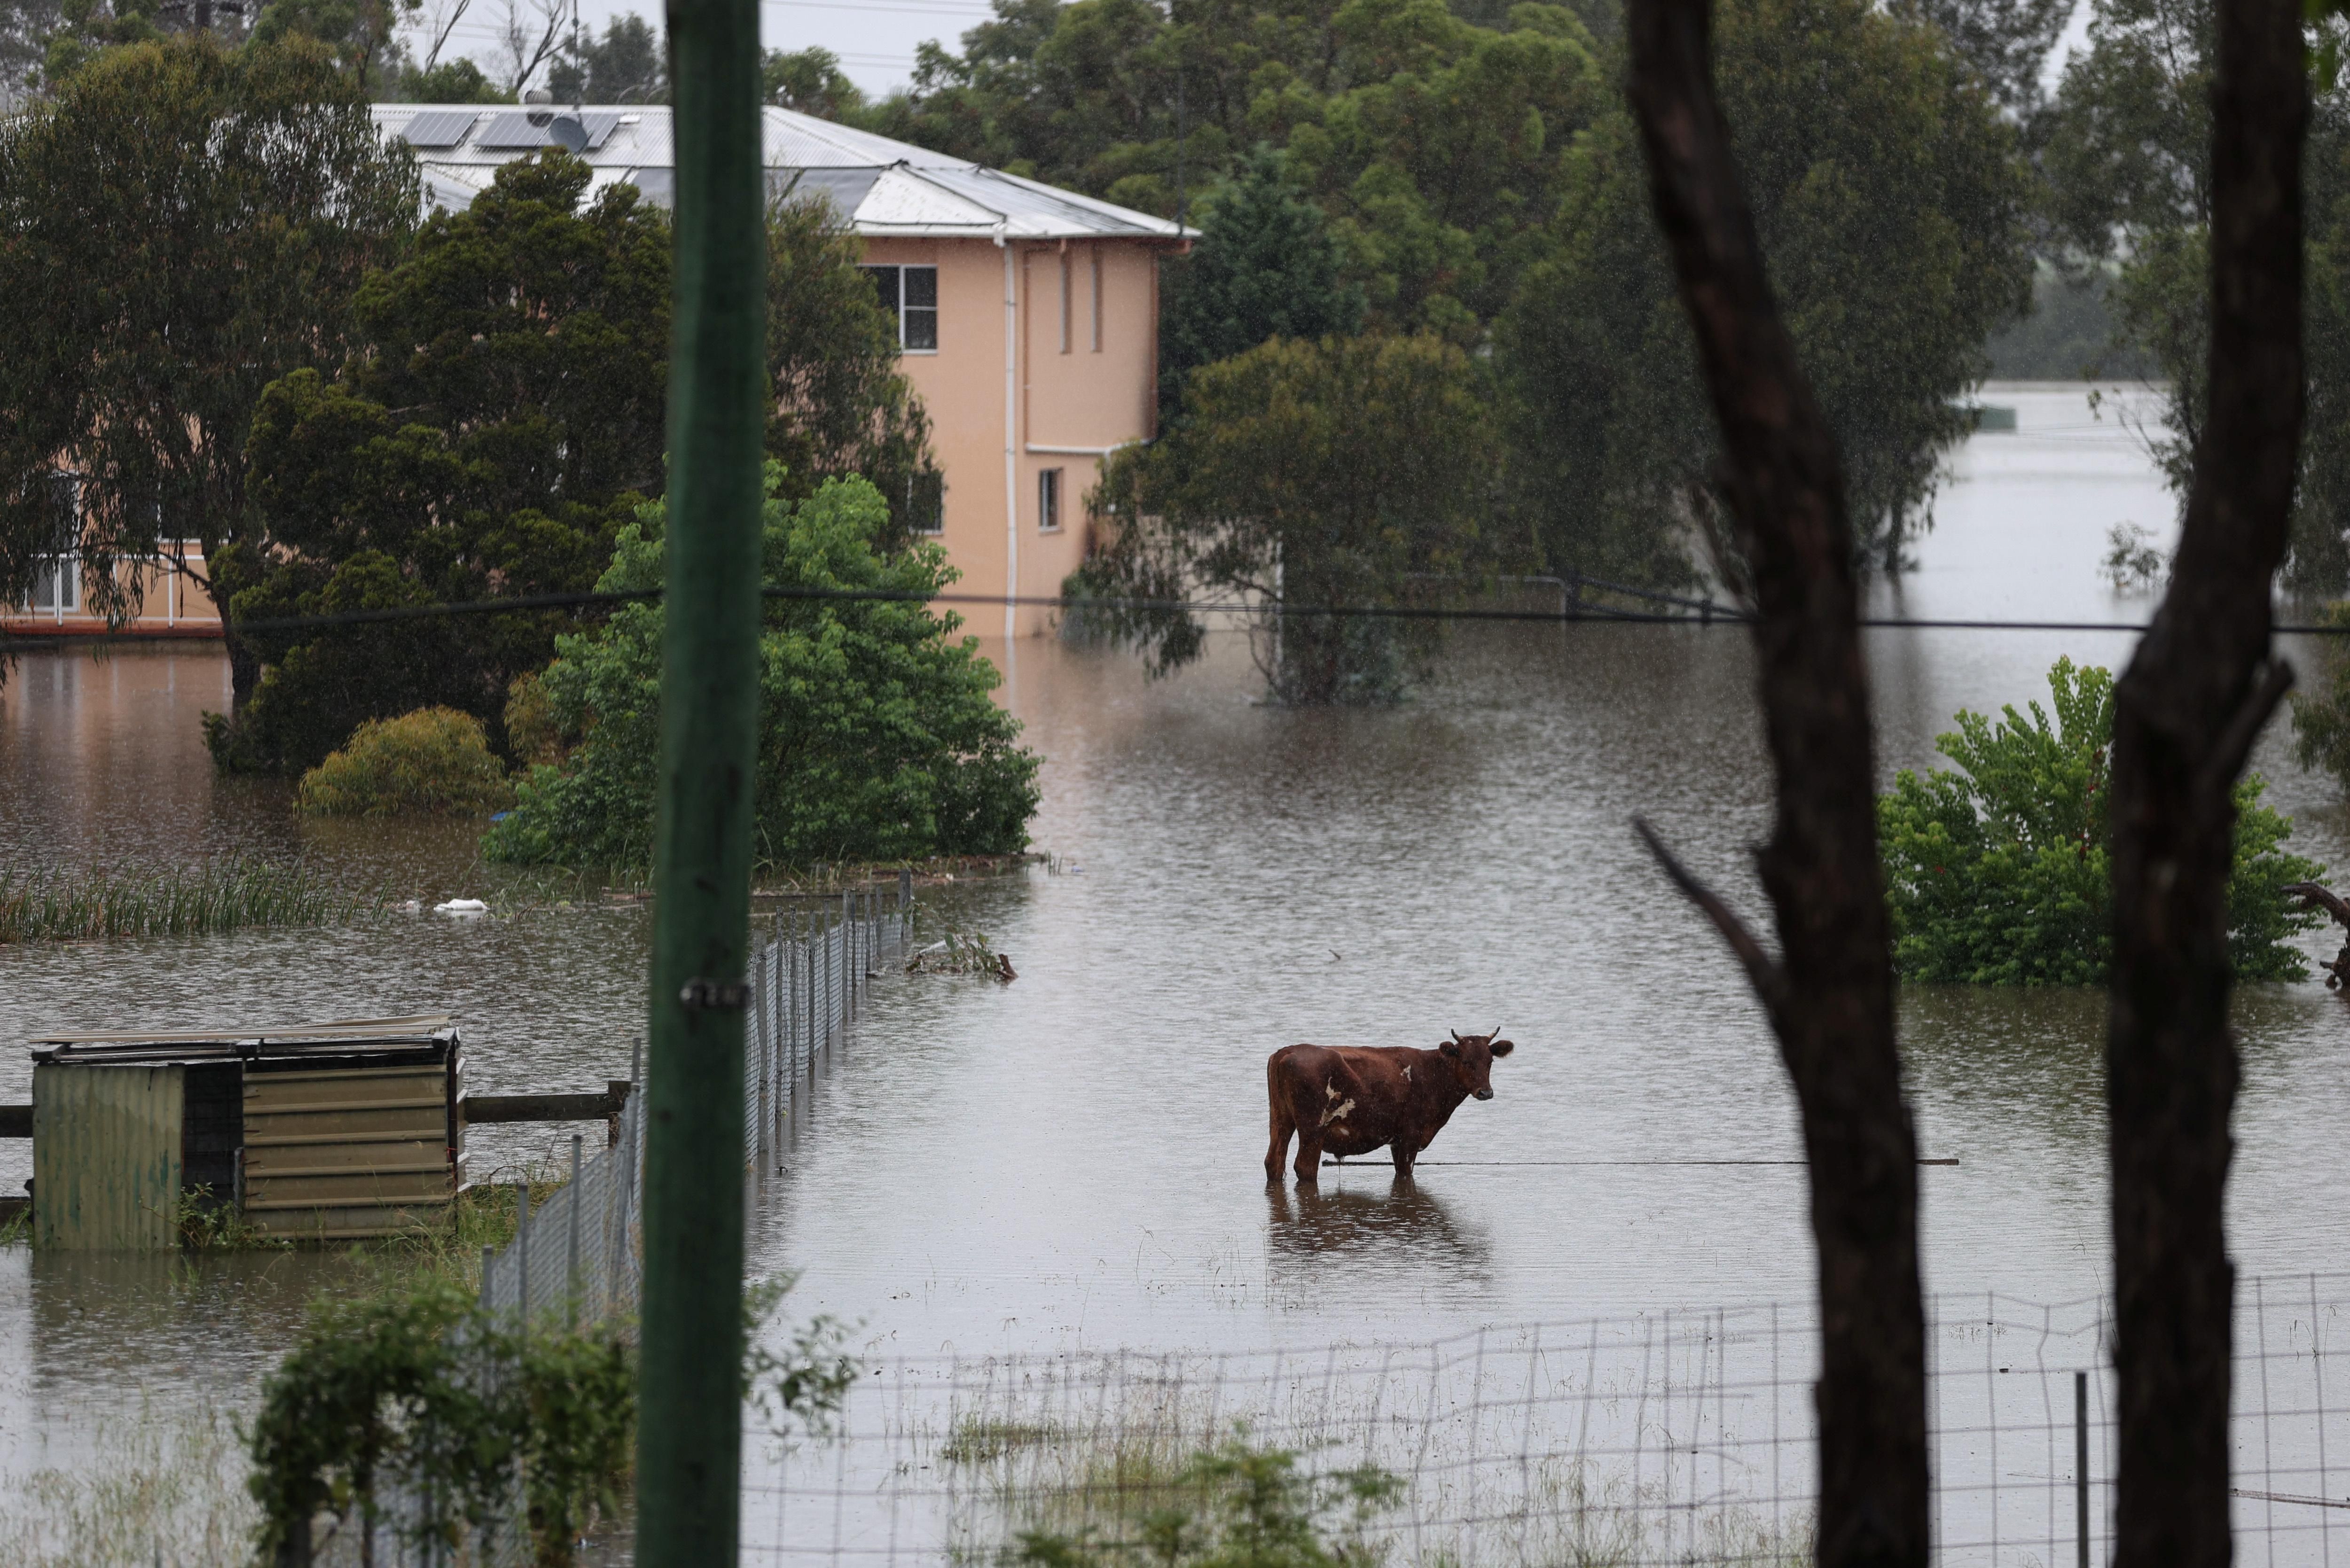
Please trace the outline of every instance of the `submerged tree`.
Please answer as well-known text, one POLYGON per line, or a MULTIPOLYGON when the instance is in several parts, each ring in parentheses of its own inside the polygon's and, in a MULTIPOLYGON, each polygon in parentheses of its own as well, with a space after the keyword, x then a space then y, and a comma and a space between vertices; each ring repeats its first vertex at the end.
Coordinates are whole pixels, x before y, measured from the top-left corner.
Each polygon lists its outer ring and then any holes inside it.
MULTIPOLYGON (((808 596, 769 597, 761 636, 760 759, 754 802, 759 857, 773 866, 1019 851, 1037 803, 1037 757, 1015 744, 1020 725, 988 696, 999 679, 971 638, 953 639, 960 621, 921 602, 955 580, 941 546, 925 542, 886 556, 874 547, 889 529, 889 507, 863 479, 834 480, 796 504, 782 496, 782 474, 770 463, 763 548, 764 580, 808 596), (879 590, 902 599, 827 598, 833 590, 879 590)), ((556 662, 516 690, 516 704, 540 704, 557 763, 534 767, 513 812, 484 841, 495 859, 643 867, 651 857, 665 608, 659 601, 626 606, 601 629, 558 639, 556 662)), ((665 512, 653 504, 624 530, 598 587, 611 592, 659 587, 663 579, 665 512)))
MULTIPOLYGON (((554 150, 506 166, 466 212, 435 213, 408 259, 369 280, 359 302, 365 345, 333 379, 307 369, 268 387, 253 426, 254 511, 265 532, 218 564, 242 620, 587 590, 607 566, 618 532, 663 484, 671 239, 666 218, 623 184, 588 201, 588 165, 554 150)), ((296 772, 317 764, 363 721, 442 704, 483 719, 498 742, 510 683, 547 662, 568 616, 543 609, 258 636, 272 665, 251 702, 211 726, 214 755, 229 768, 296 772)), ((797 494, 831 474, 866 473, 902 501, 924 459, 926 423, 897 366, 894 334, 858 268, 854 245, 816 204, 789 203, 770 220, 768 363, 775 383, 766 445, 795 468, 797 494)))
MULTIPOLYGON (((1191 374, 1178 422, 1159 443, 1125 449, 1109 462, 1095 502, 1105 540, 1071 585, 1077 596, 1178 602, 1198 588, 1251 599, 1252 649, 1274 697, 1296 704, 1390 701, 1400 695, 1432 646, 1433 621, 1331 613, 1363 607, 1399 608, 1429 599, 1420 574, 1459 574, 1480 560, 1496 451, 1478 369, 1458 348, 1427 335, 1273 341, 1191 374)), ((1204 628, 1183 608, 1085 609, 1089 624, 1145 648, 1160 673, 1199 657, 1204 628)))
MULTIPOLYGON (((2000 723, 1962 710, 1956 732, 1939 737, 1936 747, 1965 771, 1901 772, 1878 808, 1898 970, 1908 980, 2002 984, 2105 984, 2113 949, 2110 756, 2114 732, 2113 678, 2107 670, 2060 659, 2049 675, 2054 722, 2036 701, 2027 719, 2009 705, 2000 723)), ((2236 782, 2231 867, 2227 886, 2228 960, 2238 979, 2298 980, 2307 968, 2291 936, 2321 923, 2321 915, 2287 909, 2286 888, 2324 876, 2324 867, 2278 847, 2293 833, 2292 820, 2258 802, 2266 784, 2256 775, 2236 782)))
MULTIPOLYGON (((1856 546, 1895 566, 1922 522, 1944 452, 1966 429, 1953 399, 1983 373, 1987 336, 2028 306, 2032 262, 2024 218, 2030 182, 2014 130, 1939 30, 1854 0, 1726 0, 1713 38, 1714 71, 1779 306, 1839 448, 1856 546)), ((1653 227, 1629 110, 1608 114, 1577 144, 1544 258, 1529 269, 1496 335, 1513 414, 1514 496, 1547 563, 1657 582, 1686 576, 1691 535, 1728 543, 1723 494, 1711 477, 1721 451, 1663 248, 1653 227)))
MULTIPOLYGON (((366 272, 396 255, 414 222, 418 184, 406 148, 377 135, 357 86, 317 47, 298 41, 229 52, 200 35, 110 51, 0 133, 0 602, 21 602, 46 560, 78 554, 86 603, 113 618, 134 614, 140 579, 128 566, 160 557, 227 611, 234 587, 213 567, 250 532, 248 431, 263 388, 291 370, 338 363, 355 333, 351 302, 366 272)), ((260 660, 232 632, 229 647, 237 695, 251 692, 260 660)))

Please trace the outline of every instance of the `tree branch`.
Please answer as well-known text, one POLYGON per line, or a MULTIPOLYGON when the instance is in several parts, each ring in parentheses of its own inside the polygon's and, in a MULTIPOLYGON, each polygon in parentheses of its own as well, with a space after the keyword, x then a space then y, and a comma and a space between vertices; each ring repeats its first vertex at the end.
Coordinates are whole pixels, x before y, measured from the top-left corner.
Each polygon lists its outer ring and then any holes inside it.
POLYGON ((1678 860, 1646 819, 1635 815, 1632 825, 1653 857, 1678 889, 1708 917, 1743 966, 1752 987, 1775 1022, 1785 999, 1785 976, 1780 965, 1722 898, 1702 883, 1678 860))

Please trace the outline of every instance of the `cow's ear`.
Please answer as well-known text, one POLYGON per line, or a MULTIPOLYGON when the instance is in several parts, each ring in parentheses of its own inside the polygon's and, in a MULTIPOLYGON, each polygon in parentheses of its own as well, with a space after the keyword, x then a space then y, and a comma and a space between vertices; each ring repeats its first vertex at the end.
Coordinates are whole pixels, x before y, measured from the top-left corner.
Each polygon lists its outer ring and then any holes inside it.
POLYGON ((1438 1049, 1440 1053, 1451 1057, 1458 1058, 1460 1054, 1459 1047, 1452 1040, 1448 1039, 1440 1043, 1438 1049))
POLYGON ((1508 1056, 1514 1049, 1513 1042, 1506 1039, 1496 1039, 1491 1043, 1490 1053, 1496 1059, 1508 1056))

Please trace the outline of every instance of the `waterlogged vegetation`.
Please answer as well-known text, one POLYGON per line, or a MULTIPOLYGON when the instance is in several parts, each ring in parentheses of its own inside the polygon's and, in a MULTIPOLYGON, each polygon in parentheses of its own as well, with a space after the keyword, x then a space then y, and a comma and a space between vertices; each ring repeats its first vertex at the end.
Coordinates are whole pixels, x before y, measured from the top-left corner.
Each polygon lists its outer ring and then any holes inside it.
POLYGON ((362 722, 344 745, 302 776, 296 798, 300 809, 312 815, 376 816, 417 814, 481 815, 510 804, 514 794, 504 769, 489 749, 484 725, 474 716, 444 706, 421 709, 397 717, 362 722))
MULTIPOLYGON (((2115 688, 2110 671, 2060 659, 2048 675, 2054 722, 2036 701, 2027 720, 2011 704, 2000 722, 1961 710, 1956 732, 1939 736, 1937 748, 1965 771, 1902 772, 1879 804, 1880 839, 1899 971, 1906 980, 2019 985, 2102 984, 2111 959, 2109 777, 2115 688)), ((2292 819, 2260 803, 2267 783, 2252 774, 2237 784, 2233 870, 2229 888, 2230 957, 2240 980, 2306 979, 2306 963, 2291 937, 2321 922, 2323 914, 2287 907, 2286 886, 2324 877, 2325 867, 2279 847, 2293 832, 2292 819)))
POLYGON ((354 920, 376 909, 380 900, 348 895, 299 861, 282 862, 242 857, 151 872, 0 871, 0 944, 49 940, 81 941, 161 936, 218 934, 251 927, 328 926, 354 920))
POLYGON ((95 1448, 109 1457, 102 1467, 67 1469, 47 1464, 15 1477, 0 1494, 0 1560, 21 1568, 150 1568, 154 1563, 232 1563, 246 1560, 261 1516, 242 1482, 242 1449, 233 1416, 213 1403, 165 1413, 141 1401, 135 1408, 104 1417, 93 1435, 95 1448))

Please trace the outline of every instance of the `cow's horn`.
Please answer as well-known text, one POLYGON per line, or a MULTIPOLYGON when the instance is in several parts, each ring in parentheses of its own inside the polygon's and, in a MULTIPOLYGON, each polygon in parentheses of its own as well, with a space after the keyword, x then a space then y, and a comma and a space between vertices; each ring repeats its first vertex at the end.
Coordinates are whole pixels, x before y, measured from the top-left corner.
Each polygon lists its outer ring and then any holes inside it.
POLYGON ((1494 1026, 1486 1038, 1490 1042, 1499 1038, 1501 1032, 1499 1026, 1494 1026))
POLYGON ((1462 1038, 1457 1030, 1453 1030, 1449 1032, 1456 1044, 1462 1043, 1462 1038))

